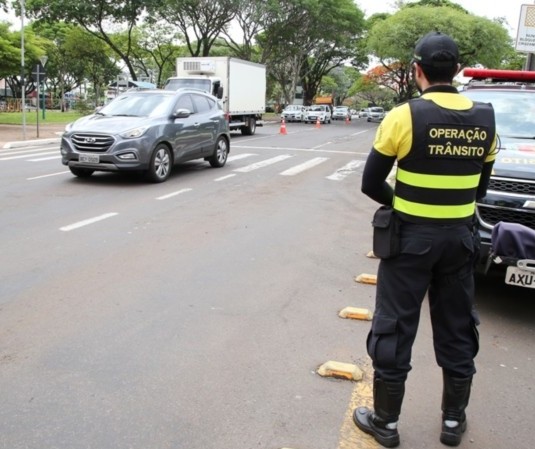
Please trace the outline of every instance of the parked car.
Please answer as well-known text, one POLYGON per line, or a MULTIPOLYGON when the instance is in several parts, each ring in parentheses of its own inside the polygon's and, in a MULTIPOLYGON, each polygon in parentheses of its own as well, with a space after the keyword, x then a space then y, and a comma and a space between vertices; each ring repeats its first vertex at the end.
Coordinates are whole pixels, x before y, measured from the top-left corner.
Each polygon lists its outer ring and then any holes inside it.
POLYGON ((62 163, 67 166, 74 175, 80 177, 89 177, 96 171, 142 171, 151 182, 164 182, 170 175, 173 165, 195 159, 204 159, 214 167, 225 166, 230 148, 229 126, 218 99, 197 89, 180 89, 176 91, 153 90, 129 91, 119 96, 93 114, 83 117, 68 125, 61 139, 62 163))
POLYGON ((331 111, 329 105, 313 105, 308 108, 305 114, 304 121, 306 123, 315 123, 319 120, 322 123, 331 123, 331 111))
POLYGON ((305 107, 301 105, 289 105, 284 108, 281 114, 281 121, 283 119, 287 122, 300 122, 304 119, 305 107))
POLYGON ((382 121, 385 115, 385 110, 381 107, 371 107, 369 108, 368 108, 366 117, 368 122, 378 122, 382 121))
POLYGON ((335 106, 333 110, 332 115, 332 119, 335 120, 351 120, 351 114, 349 108, 346 106, 335 106))
POLYGON ((368 108, 363 108, 359 110, 357 116, 358 114, 358 118, 366 118, 368 114, 368 108))
POLYGON ((476 212, 481 240, 481 248, 478 272, 485 273, 491 268, 504 271, 504 279, 506 283, 522 287, 535 288, 535 200, 535 107, 535 72, 523 71, 476 69, 465 69, 462 75, 472 79, 460 93, 473 100, 492 103, 495 113, 499 147, 486 195, 476 203, 476 212), (518 234, 513 237, 507 246, 507 254, 495 254, 493 246, 498 246, 493 239, 493 232, 501 222, 502 230, 506 226, 515 229, 522 228, 525 235, 518 234))

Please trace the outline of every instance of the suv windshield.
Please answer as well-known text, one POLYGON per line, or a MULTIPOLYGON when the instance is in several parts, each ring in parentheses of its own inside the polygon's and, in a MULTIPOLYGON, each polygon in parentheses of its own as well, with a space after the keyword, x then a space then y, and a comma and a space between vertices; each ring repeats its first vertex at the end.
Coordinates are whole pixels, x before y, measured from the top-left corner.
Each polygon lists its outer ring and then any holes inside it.
POLYGON ((495 91, 488 89, 463 90, 462 94, 476 101, 491 103, 495 111, 497 131, 501 137, 518 138, 535 139, 535 104, 533 100, 533 91, 509 90, 495 91))
POLYGON ((171 103, 175 101, 173 94, 161 93, 148 95, 141 93, 132 92, 121 95, 99 110, 99 114, 110 116, 152 116, 152 117, 164 115, 170 109, 171 103))

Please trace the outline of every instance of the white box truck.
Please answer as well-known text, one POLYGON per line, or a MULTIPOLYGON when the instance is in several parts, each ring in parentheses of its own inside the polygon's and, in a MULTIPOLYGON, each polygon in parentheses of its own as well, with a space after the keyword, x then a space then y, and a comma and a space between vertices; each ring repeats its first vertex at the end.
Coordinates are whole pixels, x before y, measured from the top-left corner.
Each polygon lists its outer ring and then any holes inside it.
POLYGON ((228 118, 231 131, 239 130, 245 135, 254 135, 257 126, 263 126, 262 115, 265 111, 266 83, 266 69, 264 65, 230 57, 179 57, 176 62, 176 76, 168 79, 164 87, 167 90, 174 90, 184 87, 200 89, 210 93, 220 99, 223 108, 228 118))

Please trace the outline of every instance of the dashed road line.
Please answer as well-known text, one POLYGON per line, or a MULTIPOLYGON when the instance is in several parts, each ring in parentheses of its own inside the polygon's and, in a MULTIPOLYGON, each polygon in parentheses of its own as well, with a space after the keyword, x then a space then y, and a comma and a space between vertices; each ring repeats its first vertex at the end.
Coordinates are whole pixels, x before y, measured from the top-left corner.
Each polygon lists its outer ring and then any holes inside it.
POLYGON ((98 216, 77 222, 66 226, 60 227, 59 229, 66 232, 86 226, 112 217, 118 215, 118 213, 114 212, 110 213, 108 213, 98 216))
POLYGON ((181 194, 186 193, 193 190, 192 188, 186 188, 179 190, 156 198, 154 199, 158 200, 164 200, 181 194))
POLYGON ((33 180, 40 179, 48 177, 60 175, 70 173, 70 171, 68 170, 66 171, 65 171, 54 173, 43 175, 38 176, 29 178, 26 179, 28 180, 33 180))

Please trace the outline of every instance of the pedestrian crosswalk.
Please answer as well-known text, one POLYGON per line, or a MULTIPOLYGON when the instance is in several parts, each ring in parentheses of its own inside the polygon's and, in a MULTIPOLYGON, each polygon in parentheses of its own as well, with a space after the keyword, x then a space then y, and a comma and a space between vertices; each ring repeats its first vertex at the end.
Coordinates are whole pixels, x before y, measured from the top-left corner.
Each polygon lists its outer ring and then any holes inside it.
MULTIPOLYGON (((278 173, 282 176, 294 176, 314 168, 328 161, 331 158, 325 157, 315 157, 309 158, 304 161, 300 161, 278 173)), ((289 159, 295 156, 284 154, 255 162, 232 170, 239 173, 248 173, 289 159)), ((358 170, 364 162, 363 160, 351 160, 324 178, 335 181, 341 181, 358 170)), ((256 154, 250 154, 246 153, 228 157, 228 163, 244 159, 247 157, 259 156, 256 154)))
MULTIPOLYGON (((312 155, 304 152, 300 152, 293 154, 279 154, 275 156, 258 153, 246 153, 230 154, 225 169, 232 171, 219 177, 216 181, 222 181, 240 174, 244 174, 271 167, 281 167, 278 175, 287 177, 296 176, 322 166, 330 166, 330 173, 323 169, 322 176, 330 181, 342 181, 359 170, 364 163, 364 159, 355 159, 348 162, 346 158, 338 156, 334 159, 331 155, 323 156, 312 155), (340 166, 336 166, 339 160, 340 166)), ((42 147, 11 149, 0 150, 0 163, 12 161, 21 161, 35 163, 61 159, 59 151, 49 147, 42 147)), ((206 164, 200 160, 198 164, 206 164)), ((222 173, 218 169, 218 174, 222 173)))

